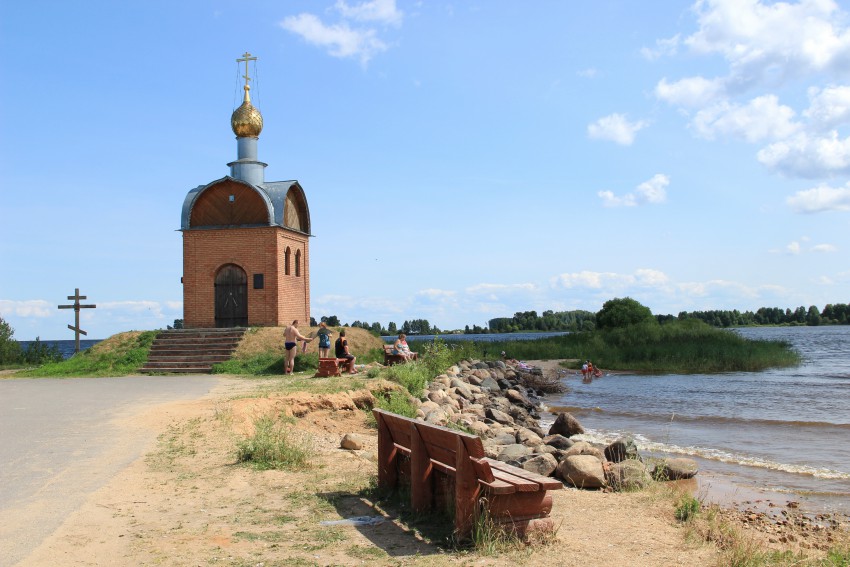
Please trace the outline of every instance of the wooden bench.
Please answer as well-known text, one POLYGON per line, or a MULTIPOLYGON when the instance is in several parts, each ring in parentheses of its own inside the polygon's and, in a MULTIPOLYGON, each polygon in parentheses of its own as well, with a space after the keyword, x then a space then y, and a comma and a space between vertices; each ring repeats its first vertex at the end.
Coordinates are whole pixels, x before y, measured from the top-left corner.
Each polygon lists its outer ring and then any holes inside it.
POLYGON ((564 488, 559 480, 542 476, 486 457, 480 437, 396 415, 377 408, 372 410, 378 424, 378 487, 384 489, 393 489, 402 484, 409 484, 412 508, 416 513, 432 508, 445 509, 454 504, 455 532, 461 539, 470 535, 475 520, 481 511, 487 511, 494 523, 523 537, 530 531, 552 532, 555 525, 549 516, 552 506, 552 496, 546 491, 564 488))
MULTIPOLYGON (((384 346, 384 365, 386 366, 401 363, 408 361, 402 356, 397 354, 393 354, 393 345, 388 344, 384 346)), ((418 360, 418 353, 412 351, 412 360, 418 360)))
POLYGON ((348 359, 340 358, 319 358, 319 365, 316 373, 313 377, 318 377, 341 376, 341 368, 345 367, 348 363, 348 359))

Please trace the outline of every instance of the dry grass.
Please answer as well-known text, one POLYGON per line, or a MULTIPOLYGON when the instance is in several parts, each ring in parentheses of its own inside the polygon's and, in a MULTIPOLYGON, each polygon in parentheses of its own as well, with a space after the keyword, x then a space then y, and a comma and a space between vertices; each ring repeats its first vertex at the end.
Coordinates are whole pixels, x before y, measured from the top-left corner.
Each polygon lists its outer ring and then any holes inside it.
POLYGON ((143 331, 128 331, 113 335, 106 339, 101 341, 94 345, 89 349, 92 354, 103 354, 126 351, 129 345, 135 344, 135 340, 143 331))
MULTIPOLYGON (((272 352, 283 355, 284 351, 284 327, 259 327, 248 330, 235 353, 235 357, 243 359, 262 354, 272 352)), ((351 351, 355 354, 367 352, 375 348, 382 348, 384 342, 367 331, 359 328, 346 328, 346 337, 351 351)), ((318 327, 299 327, 301 334, 307 337, 314 337, 318 327)), ((307 347, 307 353, 318 353, 318 341, 311 341, 307 347)), ((333 342, 338 338, 339 328, 330 328, 333 342)))

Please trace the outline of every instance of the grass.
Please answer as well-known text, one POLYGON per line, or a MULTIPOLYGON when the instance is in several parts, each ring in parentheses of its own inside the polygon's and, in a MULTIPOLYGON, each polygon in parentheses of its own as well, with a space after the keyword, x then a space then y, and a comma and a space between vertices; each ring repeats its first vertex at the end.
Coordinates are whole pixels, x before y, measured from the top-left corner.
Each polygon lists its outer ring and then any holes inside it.
POLYGON ((147 359, 148 353, 158 331, 122 333, 113 341, 101 343, 74 356, 64 361, 49 363, 39 367, 15 373, 15 376, 26 377, 76 377, 125 376, 137 372, 147 359))
POLYGON ((237 448, 237 462, 250 463, 258 470, 276 469, 295 470, 307 468, 314 451, 308 440, 302 437, 295 435, 290 427, 281 421, 270 416, 263 416, 254 420, 254 434, 250 437, 239 442, 237 448))
POLYGON ((572 359, 579 361, 590 359, 599 367, 614 370, 627 370, 658 373, 709 373, 743 371, 759 371, 767 368, 794 366, 801 362, 801 356, 785 342, 745 339, 733 331, 714 328, 698 320, 669 321, 664 324, 644 324, 609 330, 583 332, 532 340, 476 343, 470 345, 468 341, 459 341, 448 344, 469 353, 472 358, 498 359, 503 350, 510 357, 526 360, 572 359))

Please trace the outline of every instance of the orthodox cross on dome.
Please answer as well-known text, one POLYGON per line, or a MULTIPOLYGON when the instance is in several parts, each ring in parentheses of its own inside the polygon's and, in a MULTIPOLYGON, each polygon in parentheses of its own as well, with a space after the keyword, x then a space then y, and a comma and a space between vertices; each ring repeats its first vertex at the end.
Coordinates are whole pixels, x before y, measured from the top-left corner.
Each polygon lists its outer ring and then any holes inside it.
POLYGON ((245 62, 245 75, 242 76, 245 80, 245 90, 251 90, 248 84, 250 80, 249 71, 249 62, 258 60, 256 56, 252 56, 247 50, 240 59, 239 57, 236 61, 238 63, 245 62))

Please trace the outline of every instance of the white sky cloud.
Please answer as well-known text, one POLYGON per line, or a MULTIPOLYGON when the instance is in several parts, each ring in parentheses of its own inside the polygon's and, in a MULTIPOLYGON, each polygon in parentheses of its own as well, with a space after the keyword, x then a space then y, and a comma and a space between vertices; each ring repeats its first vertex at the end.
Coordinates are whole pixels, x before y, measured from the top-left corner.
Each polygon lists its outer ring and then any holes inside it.
POLYGON ((830 253, 837 252, 838 248, 831 244, 820 244, 812 246, 811 251, 818 253, 830 253))
POLYGON ((592 139, 610 140, 622 145, 631 145, 634 141, 637 132, 649 124, 645 121, 638 121, 630 122, 624 114, 615 113, 599 119, 587 127, 588 136, 592 139))
POLYGON ((719 136, 729 136, 742 138, 749 142, 755 142, 766 140, 784 139, 798 131, 801 125, 794 121, 795 113, 790 107, 779 104, 778 99, 775 95, 765 95, 753 99, 744 106, 723 101, 701 110, 695 115, 692 124, 701 137, 712 139, 719 136))
POLYGON ((22 317, 49 317, 56 314, 58 310, 57 304, 53 304, 49 303, 45 300, 26 300, 22 301, 0 300, 0 315, 6 318, 10 315, 14 315, 22 317))
POLYGON ((374 0, 351 5, 343 0, 338 0, 334 7, 344 18, 357 21, 374 22, 397 26, 401 25, 403 18, 403 13, 396 6, 395 0, 374 0))
POLYGON ((809 121, 812 128, 819 130, 829 130, 850 123, 850 86, 833 86, 822 89, 811 87, 808 92, 810 100, 810 107, 802 113, 809 121))
POLYGON ((345 22, 328 25, 324 24, 317 16, 307 13, 303 13, 298 15, 285 18, 280 24, 282 28, 300 36, 310 44, 325 48, 331 56, 341 58, 355 58, 365 65, 375 55, 388 49, 387 45, 377 37, 377 31, 373 29, 361 28, 354 29, 345 22))
POLYGON ((602 199, 604 207, 621 207, 619 206, 631 207, 648 204, 660 204, 666 202, 666 188, 670 182, 669 177, 663 174, 656 174, 649 180, 642 183, 632 192, 621 196, 616 196, 612 191, 600 191, 597 195, 602 199))
POLYGON ((640 50, 642 56, 649 60, 654 60, 663 56, 674 55, 676 54, 680 43, 680 34, 677 34, 670 38, 656 40, 655 48, 649 48, 645 47, 640 50))
POLYGON ((697 53, 720 53, 730 64, 733 73, 746 83, 757 81, 775 82, 788 76, 826 70, 847 71, 850 63, 850 31, 838 25, 840 11, 837 3, 831 0, 802 0, 798 2, 782 2, 768 3, 755 0, 700 0, 693 6, 698 15, 699 30, 683 42, 697 53))
POLYGON ((673 105, 691 108, 697 108, 710 104, 723 96, 725 91, 724 81, 720 79, 709 79, 699 76, 695 76, 679 80, 671 83, 665 78, 661 79, 655 88, 655 94, 657 98, 673 105))
POLYGON ((840 211, 845 212, 850 211, 850 181, 844 188, 835 188, 827 186, 822 186, 798 192, 794 195, 788 198, 786 201, 793 211, 799 213, 816 213, 830 211, 840 211))
POLYGON ((819 136, 801 132, 787 139, 773 143, 757 152, 757 159, 770 170, 792 177, 798 177, 814 179, 842 174, 850 174, 850 137, 841 139, 837 131, 832 131, 823 136, 819 136))

